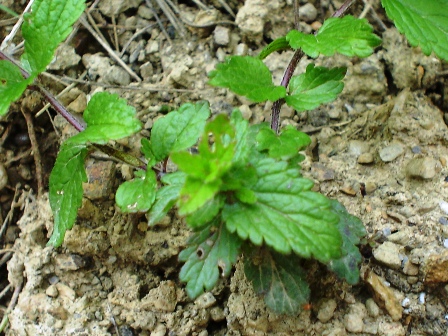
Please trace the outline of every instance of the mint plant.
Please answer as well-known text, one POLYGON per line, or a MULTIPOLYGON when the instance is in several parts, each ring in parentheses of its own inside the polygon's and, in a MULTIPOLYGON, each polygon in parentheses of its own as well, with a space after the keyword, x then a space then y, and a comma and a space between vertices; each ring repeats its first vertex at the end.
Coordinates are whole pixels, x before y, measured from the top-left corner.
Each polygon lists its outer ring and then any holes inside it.
MULTIPOLYGON (((306 279, 306 272, 301 266, 303 259, 314 258, 351 284, 358 283, 361 257, 357 246, 366 234, 361 221, 348 213, 340 203, 312 190, 313 182, 302 176, 300 163, 306 158, 300 152, 310 144, 309 136, 291 127, 279 129, 279 108, 284 102, 298 112, 314 109, 322 104, 335 100, 342 90, 346 69, 321 67, 310 64, 302 74, 293 76, 297 63, 304 54, 314 58, 320 55, 330 56, 337 53, 352 57, 368 57, 381 42, 366 20, 350 16, 340 17, 353 1, 346 1, 333 17, 326 20, 317 34, 307 34, 294 30, 270 43, 258 56, 232 56, 210 73, 210 85, 226 88, 255 102, 274 101, 271 125, 265 123, 250 125, 236 108, 230 116, 220 115, 210 119, 211 113, 207 102, 187 103, 154 122, 149 139, 142 139, 142 160, 106 146, 108 142, 140 132, 141 124, 135 117, 135 110, 116 95, 97 93, 91 99, 84 114, 85 125, 77 121, 37 81, 39 75, 49 64, 56 48, 68 35, 72 25, 84 10, 84 0, 35 0, 31 13, 26 15, 22 31, 26 48, 19 65, 0 52, 0 115, 5 115, 11 102, 18 99, 26 88, 38 89, 67 120, 81 132, 63 143, 50 177, 49 197, 54 216, 54 229, 48 245, 61 246, 66 231, 73 227, 82 199, 82 183, 86 181, 84 162, 91 148, 98 148, 136 167, 135 178, 122 184, 116 192, 116 202, 123 213, 146 212, 149 226, 154 226, 175 207, 193 233, 178 259, 184 263, 179 278, 186 283, 186 292, 192 299, 213 288, 220 277, 229 277, 233 266, 242 254, 245 273, 257 293, 264 295, 267 306, 277 313, 296 314, 309 299, 309 289, 306 279), (263 61, 267 56, 282 49, 294 49, 295 53, 280 85, 273 84, 272 75, 263 61), (178 171, 167 170, 169 160, 177 165, 178 171)), ((433 53, 448 61, 448 5, 446 1, 382 0, 385 10, 413 45, 420 45, 425 54, 433 53)))

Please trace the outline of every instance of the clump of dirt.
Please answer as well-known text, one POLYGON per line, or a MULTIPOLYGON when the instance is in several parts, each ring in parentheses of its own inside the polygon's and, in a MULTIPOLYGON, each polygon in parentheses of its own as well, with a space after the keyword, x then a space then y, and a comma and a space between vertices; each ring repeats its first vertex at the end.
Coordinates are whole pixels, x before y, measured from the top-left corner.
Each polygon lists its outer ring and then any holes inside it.
MULTIPOLYGON (((132 170, 125 164, 110 161, 96 152, 87 164, 89 180, 76 225, 69 231, 61 248, 45 247, 53 226, 47 195, 36 197, 31 191, 23 192, 23 213, 17 223, 20 234, 13 244, 15 252, 8 264, 8 279, 13 288, 23 286, 16 306, 11 314, 7 335, 371 335, 447 335, 448 325, 448 167, 448 130, 444 120, 448 105, 443 87, 446 79, 438 75, 448 66, 433 56, 424 56, 419 49, 410 48, 398 32, 393 28, 376 32, 384 38, 383 47, 367 59, 349 59, 344 57, 318 58, 317 65, 348 67, 344 92, 335 102, 300 115, 286 106, 281 111, 281 126, 292 125, 311 134, 313 141, 303 165, 305 175, 316 182, 314 189, 343 203, 349 212, 361 218, 368 231, 367 243, 361 248, 364 256, 360 284, 351 287, 328 272, 324 265, 310 262, 306 266, 312 289, 311 303, 298 316, 279 316, 270 312, 245 277, 240 259, 230 280, 223 278, 215 289, 193 301, 188 298, 178 275, 180 266, 176 256, 185 246, 189 232, 183 220, 172 213, 154 227, 148 228, 145 216, 121 214, 113 201, 117 184, 132 177, 132 170)), ((141 138, 147 136, 155 120, 186 101, 210 100, 213 113, 229 113, 237 106, 251 123, 269 121, 272 103, 254 104, 223 89, 210 88, 207 84, 207 73, 228 55, 256 54, 266 43, 293 28, 292 2, 283 0, 212 1, 203 9, 195 2, 179 1, 177 16, 187 29, 175 31, 174 23, 165 18, 161 9, 139 0, 128 2, 109 0, 93 12, 95 19, 103 24, 108 41, 121 51, 121 57, 142 82, 121 67, 96 44, 86 44, 82 39, 91 40, 81 29, 77 45, 64 45, 58 52, 61 57, 52 64, 53 74, 77 78, 86 70, 79 86, 68 91, 61 99, 72 112, 81 114, 90 95, 101 90, 118 93, 136 108, 145 128, 141 134, 116 143, 116 147, 138 153, 141 138), (157 24, 156 16, 163 19, 164 31, 157 24), (86 79, 96 80, 87 85, 86 79)), ((312 32, 333 9, 328 1, 311 1, 301 13, 303 31, 312 32)), ((277 84, 280 80, 293 52, 284 52, 265 59, 277 84)), ((59 118, 54 118, 56 130, 63 140, 75 132, 69 125, 59 118)), ((302 72, 312 60, 303 58, 297 69, 302 72)), ((378 0, 373 7, 384 21, 378 0)), ((8 159, 0 159, 0 183, 2 169, 8 159)), ((61 89, 54 83, 55 92, 61 89)))

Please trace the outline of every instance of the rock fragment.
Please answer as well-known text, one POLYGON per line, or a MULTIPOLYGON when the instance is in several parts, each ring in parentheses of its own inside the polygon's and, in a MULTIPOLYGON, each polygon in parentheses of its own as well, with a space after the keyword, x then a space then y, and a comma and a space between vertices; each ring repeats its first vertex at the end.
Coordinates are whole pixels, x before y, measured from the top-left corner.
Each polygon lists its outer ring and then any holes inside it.
POLYGON ((400 247, 394 243, 390 242, 385 242, 372 252, 376 260, 390 268, 395 269, 400 269, 401 265, 400 251, 400 247))
POLYGON ((309 23, 314 21, 316 19, 318 12, 317 14, 317 10, 314 5, 310 3, 306 3, 305 5, 299 7, 299 18, 304 21, 309 23))
POLYGON ((382 161, 385 162, 390 162, 394 160, 398 157, 404 152, 404 148, 401 144, 395 143, 394 143, 379 150, 379 154, 382 161))
POLYGON ((408 163, 406 167, 406 173, 409 177, 419 179, 431 179, 435 177, 441 170, 441 165, 440 161, 433 159, 435 158, 425 157, 423 158, 417 158, 411 159, 408 163))
POLYGON ((320 304, 319 309, 317 314, 317 318, 323 323, 325 323, 329 321, 334 315, 337 305, 336 301, 333 299, 328 299, 330 300, 325 300, 320 304))

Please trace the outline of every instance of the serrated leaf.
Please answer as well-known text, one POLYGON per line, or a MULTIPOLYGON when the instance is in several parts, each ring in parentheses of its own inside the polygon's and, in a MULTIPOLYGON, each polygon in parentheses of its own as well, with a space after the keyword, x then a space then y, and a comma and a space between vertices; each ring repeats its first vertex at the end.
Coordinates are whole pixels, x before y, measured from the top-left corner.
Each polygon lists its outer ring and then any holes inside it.
POLYGON ((292 76, 289 86, 290 94, 285 97, 285 100, 288 105, 298 111, 312 110, 324 103, 328 103, 334 101, 344 88, 344 84, 342 81, 346 72, 346 68, 335 68, 315 67, 313 63, 307 66, 306 72, 298 76, 292 76))
POLYGON ((211 225, 206 227, 201 231, 195 232, 188 242, 188 247, 179 254, 179 260, 185 262, 179 274, 180 280, 187 283, 186 290, 189 297, 193 299, 197 297, 205 291, 209 291, 214 288, 220 276, 225 277, 229 276, 231 270, 233 265, 236 261, 240 251, 241 241, 237 236, 227 231, 224 225, 221 224, 216 227, 211 225))
POLYGON ((400 32, 404 33, 412 46, 420 46, 424 54, 428 55, 433 51, 439 57, 448 61, 448 2, 444 0, 421 1, 419 0, 381 0, 382 4, 386 11, 387 16, 393 20, 395 25, 400 32))
POLYGON ((233 161, 235 164, 244 165, 247 161, 248 156, 250 151, 250 147, 248 145, 248 121, 244 119, 241 112, 237 109, 232 112, 231 116, 230 121, 233 126, 235 130, 235 141, 236 143, 235 148, 235 152, 233 157, 233 161))
POLYGON ((268 56, 272 53, 281 50, 289 49, 290 47, 289 43, 286 38, 285 36, 278 38, 273 41, 263 48, 258 57, 261 60, 265 59, 268 56))
POLYGON ((184 150, 194 145, 203 131, 206 121, 210 115, 209 106, 207 102, 200 102, 195 104, 188 103, 183 105, 176 111, 170 112, 164 117, 157 120, 154 124, 151 133, 151 150, 154 155, 157 162, 167 157, 171 152, 184 150))
POLYGON ((273 84, 271 72, 268 68, 260 59, 248 56, 231 56, 223 63, 218 64, 215 70, 209 73, 210 80, 208 84, 215 86, 228 88, 236 94, 242 95, 255 102, 260 102, 268 100, 275 101, 286 96, 286 89, 282 86, 277 86, 273 84))
POLYGON ((181 196, 179 202, 179 214, 184 215, 190 214, 198 209, 217 194, 223 182, 223 175, 232 167, 232 160, 235 149, 235 132, 227 117, 223 115, 218 115, 214 120, 206 125, 204 133, 198 147, 199 154, 195 155, 184 152, 173 153, 171 157, 172 161, 177 164, 179 169, 187 174, 186 182, 181 191, 181 196), (211 146, 209 143, 209 135, 212 135, 214 142, 211 146))
POLYGON ((287 254, 293 251, 304 258, 314 257, 323 262, 340 257, 342 240, 336 225, 339 217, 331 212, 329 200, 320 194, 310 191, 313 185, 312 181, 300 177, 299 169, 290 168, 286 162, 260 156, 252 161, 257 173, 258 181, 252 188, 258 200, 253 204, 247 204, 239 202, 224 205, 222 216, 230 232, 237 232, 242 239, 250 239, 255 245, 260 245, 264 242, 280 253, 287 254))
POLYGON ((18 67, 9 61, 5 60, 0 60, 0 116, 6 114, 8 110, 11 103, 15 101, 20 97, 27 87, 32 81, 32 79, 24 79, 24 78, 18 67))
POLYGON ((122 212, 127 213, 145 212, 149 210, 155 201, 157 186, 157 181, 155 172, 149 167, 145 175, 141 177, 135 177, 132 181, 127 181, 120 185, 115 196, 116 203, 120 208, 122 212))
POLYGON ((79 18, 85 8, 85 0, 35 0, 33 4, 31 13, 25 14, 22 29, 22 34, 25 40, 25 51, 21 59, 24 68, 30 73, 33 78, 45 70, 48 64, 52 61, 56 47, 69 35, 72 30, 72 26, 79 18))
POLYGON ((141 122, 135 117, 136 111, 132 106, 127 105, 127 101, 121 98, 116 94, 111 94, 107 92, 101 92, 95 94, 89 102, 83 116, 87 126, 85 130, 70 138, 70 142, 83 143, 89 142, 103 144, 110 140, 115 140, 129 136, 137 132, 141 129, 141 122))
POLYGON ((372 33, 373 29, 366 19, 358 19, 348 15, 341 18, 330 18, 326 20, 316 35, 310 34, 305 34, 296 30, 290 31, 286 37, 293 49, 302 49, 304 53, 311 57, 315 58, 322 54, 327 56, 331 56, 336 53, 348 56, 366 57, 371 55, 376 47, 381 43, 381 38, 372 33))
POLYGON ((268 128, 261 129, 257 137, 257 141, 258 143, 257 148, 259 151, 268 150, 270 158, 281 158, 285 160, 297 156, 299 151, 301 151, 311 143, 310 137, 305 133, 299 131, 290 126, 283 130, 279 136, 272 129, 268 128))
POLYGON ((285 256, 265 249, 260 255, 247 257, 244 261, 244 270, 247 278, 252 284, 256 293, 264 296, 264 301, 268 307, 278 314, 287 314, 291 315, 296 314, 301 311, 303 305, 309 301, 310 291, 306 278, 306 274, 300 266, 300 258, 293 255, 285 256))
POLYGON ((219 212, 224 205, 224 197, 219 195, 208 201, 201 207, 190 215, 186 217, 187 224, 192 228, 196 230, 206 225, 214 219, 214 218, 219 212))
POLYGON ((82 203, 83 190, 82 183, 87 182, 87 178, 84 166, 84 161, 87 154, 86 144, 74 144, 66 142, 62 145, 49 179, 49 200, 52 210, 54 218, 54 226, 52 235, 47 245, 52 245, 57 247, 62 244, 66 231, 72 228, 77 216, 77 212, 82 203))
POLYGON ((337 259, 331 260, 327 267, 337 274, 340 278, 344 278, 348 283, 353 285, 357 283, 359 279, 359 264, 362 259, 362 257, 357 246, 360 242, 360 239, 366 235, 367 233, 360 219, 348 213, 344 206, 335 200, 331 200, 332 211, 339 215, 339 221, 337 225, 338 229, 341 234, 343 240, 342 249, 342 257, 337 259))
POLYGON ((178 198, 179 198, 180 192, 185 181, 186 175, 182 172, 176 172, 165 175, 161 179, 163 183, 168 184, 157 190, 155 201, 153 205, 148 213, 148 225, 151 226, 157 224, 170 210, 174 205, 178 198))

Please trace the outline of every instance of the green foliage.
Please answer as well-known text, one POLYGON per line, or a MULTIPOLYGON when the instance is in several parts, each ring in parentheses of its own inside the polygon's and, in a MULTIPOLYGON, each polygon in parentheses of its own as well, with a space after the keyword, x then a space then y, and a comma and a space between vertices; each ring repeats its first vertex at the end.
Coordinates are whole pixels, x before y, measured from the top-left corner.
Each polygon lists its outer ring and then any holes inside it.
POLYGON ((360 243, 360 241, 367 233, 360 219, 349 214, 343 205, 334 200, 331 200, 331 207, 334 213, 335 213, 340 217, 337 226, 343 240, 342 249, 342 256, 338 259, 331 260, 327 267, 337 274, 340 278, 344 278, 349 284, 356 284, 359 279, 359 264, 362 259, 362 257, 357 247, 360 243))
POLYGON ((288 49, 290 49, 290 45, 285 36, 276 39, 269 44, 265 47, 263 49, 260 53, 258 57, 261 60, 265 59, 268 56, 273 53, 277 51, 288 49))
POLYGON ((65 40, 72 30, 72 26, 80 16, 85 8, 85 1, 81 0, 35 0, 33 4, 31 13, 25 14, 22 29, 22 34, 25 40, 25 51, 21 58, 22 64, 26 71, 34 78, 40 73, 44 71, 53 58, 54 53, 59 44, 65 40))
MULTIPOLYGON (((84 160, 87 154, 87 143, 101 144, 111 140, 130 135, 140 130, 141 124, 135 117, 135 109, 127 105, 123 99, 119 99, 117 95, 103 92, 93 96, 89 103, 85 112, 86 129, 66 141, 62 146, 50 176, 50 204, 55 218, 53 233, 48 244, 56 247, 62 244, 65 232, 72 227, 76 219, 77 211, 82 202, 82 183, 87 181, 84 166, 84 160)), ((147 183, 130 183, 124 187, 128 192, 132 192, 130 186, 137 188, 147 186, 147 183)), ((127 206, 128 199, 121 201, 127 206)), ((140 205, 149 203, 143 203, 133 200, 140 205)))
POLYGON ((87 150, 86 145, 68 141, 62 145, 49 179, 50 190, 49 191, 49 200, 52 210, 54 218, 54 225, 52 235, 47 245, 59 246, 62 244, 66 231, 72 228, 76 218, 78 209, 81 206, 83 193, 82 183, 87 182, 87 178, 84 167, 84 161, 87 154, 87 150))
POLYGON ((194 104, 184 104, 176 111, 170 113, 164 117, 157 120, 154 124, 152 129, 149 150, 147 157, 154 157, 156 163, 166 158, 172 152, 183 150, 189 148, 194 145, 197 141, 204 128, 206 121, 210 115, 209 107, 207 102, 201 102, 194 104))
POLYGON ((297 256, 291 255, 285 258, 285 256, 268 250, 262 250, 260 254, 255 248, 256 253, 252 252, 247 253, 244 263, 244 269, 247 279, 252 282, 255 292, 263 295, 266 305, 278 314, 294 314, 298 312, 305 303, 309 302, 310 290, 306 278, 306 273, 300 266, 301 260, 297 256))
POLYGON ((433 0, 429 1, 413 0, 381 0, 382 4, 389 18, 393 20, 398 30, 402 33, 404 33, 412 46, 420 46, 423 52, 428 55, 433 51, 439 57, 448 61, 448 1, 444 0, 433 0))
POLYGON ((146 174, 140 174, 134 179, 121 184, 116 193, 115 199, 122 212, 126 213, 145 212, 149 210, 155 201, 156 195, 156 190, 157 182, 155 173, 152 169, 148 169, 146 174))
POLYGON ((336 53, 348 56, 352 56, 365 57, 369 56, 373 53, 373 49, 381 43, 381 38, 372 33, 373 29, 368 23, 366 19, 358 19, 348 15, 342 18, 330 18, 326 20, 316 35, 310 34, 305 34, 296 30, 290 31, 286 37, 290 45, 294 49, 301 48, 306 55, 315 58, 322 54, 326 56, 331 56, 336 53))
POLYGON ((293 76, 289 85, 290 93, 285 99, 286 103, 297 111, 302 111, 311 110, 319 106, 324 103, 328 103, 334 101, 343 90, 344 84, 342 81, 346 72, 346 68, 336 68, 330 69, 323 67, 315 67, 313 63, 307 66, 306 72, 298 76, 293 76))
POLYGON ((25 90, 28 85, 32 82, 30 79, 24 79, 21 73, 19 68, 15 65, 8 61, 0 60, 0 116, 6 114, 11 103, 19 98, 25 90))
POLYGON ((227 58, 226 62, 217 65, 215 70, 209 73, 210 80, 208 84, 215 86, 228 88, 238 94, 246 97, 255 102, 260 102, 268 100, 273 101, 283 98, 286 94, 285 87, 273 85, 272 76, 269 69, 260 59, 248 56, 232 56, 227 58))
POLYGON ((200 231, 194 233, 188 242, 188 247, 179 254, 179 260, 185 262, 182 268, 179 276, 182 281, 187 282, 186 291, 191 298, 195 298, 205 291, 209 291, 213 289, 220 277, 226 277, 229 275, 233 265, 236 261, 240 251, 241 241, 238 237, 226 230, 225 226, 221 223, 212 222, 200 231))

